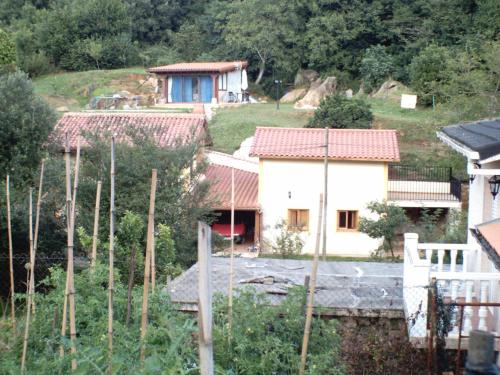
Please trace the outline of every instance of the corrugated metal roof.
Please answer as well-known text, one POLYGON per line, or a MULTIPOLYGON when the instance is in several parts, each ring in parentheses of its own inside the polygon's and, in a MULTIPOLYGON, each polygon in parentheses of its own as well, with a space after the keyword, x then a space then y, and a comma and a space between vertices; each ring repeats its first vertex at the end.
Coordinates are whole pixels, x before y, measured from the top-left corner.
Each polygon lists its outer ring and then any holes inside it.
MULTIPOLYGON (((325 129, 295 128, 279 128, 257 127, 250 155, 262 158, 298 159, 319 159, 324 157, 325 150, 324 145, 325 129)), ((329 159, 380 161, 400 161, 397 134, 395 130, 347 129, 329 129, 329 159)))
POLYGON ((203 115, 177 114, 154 112, 77 112, 73 113, 67 113, 58 121, 50 138, 50 142, 64 147, 65 133, 69 136, 71 149, 76 149, 78 136, 82 147, 89 146, 85 136, 97 134, 102 135, 115 135, 117 142, 126 142, 130 140, 129 134, 131 130, 144 132, 152 136, 158 146, 163 147, 175 146, 179 141, 184 143, 199 140, 206 143, 208 139, 206 131, 206 121, 203 115))
POLYGON ((163 66, 153 67, 149 68, 148 71, 154 73, 170 73, 199 72, 203 72, 207 73, 214 72, 222 73, 232 71, 238 69, 246 68, 248 64, 246 61, 230 61, 226 62, 203 62, 181 63, 167 65, 163 66))
MULTIPOLYGON (((213 209, 226 210, 231 210, 231 167, 215 164, 210 164, 205 174, 206 178, 210 183, 210 190, 208 196, 209 202, 215 202, 213 209)), ((235 209, 240 210, 254 210, 259 208, 258 201, 258 174, 240 169, 234 168, 235 192, 235 209)))
POLYGON ((470 123, 458 124, 447 126, 442 129, 442 132, 454 140, 470 149, 479 153, 481 159, 485 159, 500 154, 500 119, 493 119, 489 120, 483 120, 470 123))

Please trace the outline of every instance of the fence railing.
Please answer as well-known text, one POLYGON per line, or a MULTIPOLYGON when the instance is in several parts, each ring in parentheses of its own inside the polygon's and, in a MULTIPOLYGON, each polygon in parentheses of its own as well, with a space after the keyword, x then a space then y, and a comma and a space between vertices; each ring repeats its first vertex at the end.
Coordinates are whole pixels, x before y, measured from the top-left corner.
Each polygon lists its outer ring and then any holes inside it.
POLYGON ((441 167, 435 166, 419 167, 403 165, 394 165, 390 164, 388 174, 388 196, 389 200, 421 200, 461 201, 461 182, 452 176, 452 170, 448 167, 441 167))
MULTIPOLYGON (((489 258, 482 257, 478 246, 467 244, 456 244, 418 243, 418 235, 414 233, 406 233, 404 245, 404 287, 420 287, 420 291, 414 291, 411 296, 403 292, 405 313, 407 317, 412 317, 415 324, 407 326, 410 338, 417 340, 423 340, 426 336, 428 300, 428 289, 433 279, 435 280, 446 301, 455 304, 463 302, 470 304, 476 302, 484 304, 500 301, 500 274, 490 264, 489 258), (495 270, 490 272, 485 270, 495 270)), ((496 332, 500 327, 498 314, 494 314, 488 307, 484 306, 474 310, 471 305, 464 308, 464 317, 462 327, 462 335, 467 335, 473 329, 480 329, 496 332)), ((452 329, 448 334, 449 339, 458 337, 458 325, 459 319, 455 319, 452 329)))

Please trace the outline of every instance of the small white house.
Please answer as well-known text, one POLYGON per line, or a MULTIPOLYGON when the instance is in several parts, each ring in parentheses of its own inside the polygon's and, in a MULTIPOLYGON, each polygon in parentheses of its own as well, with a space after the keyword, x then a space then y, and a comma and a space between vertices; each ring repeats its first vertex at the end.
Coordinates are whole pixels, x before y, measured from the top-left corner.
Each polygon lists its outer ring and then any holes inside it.
MULTIPOLYGON (((262 212, 262 244, 264 248, 272 246, 278 233, 276 225, 284 220, 288 226, 297 230, 305 242, 303 253, 314 253, 318 218, 319 198, 324 189, 325 129, 289 128, 271 128, 259 127, 256 131, 250 155, 259 158, 259 176, 258 199, 262 212)), ((330 129, 328 147, 328 196, 326 221, 327 235, 327 253, 333 255, 367 256, 381 244, 381 240, 373 239, 358 230, 359 217, 371 215, 366 207, 369 202, 387 199, 388 173, 388 163, 399 161, 399 149, 396 132, 391 130, 330 129)))
POLYGON ((162 99, 167 103, 214 103, 240 102, 244 100, 244 95, 248 87, 246 68, 248 64, 246 61, 230 61, 226 62, 204 62, 182 63, 168 65, 149 68, 148 71, 155 74, 162 83, 162 99))

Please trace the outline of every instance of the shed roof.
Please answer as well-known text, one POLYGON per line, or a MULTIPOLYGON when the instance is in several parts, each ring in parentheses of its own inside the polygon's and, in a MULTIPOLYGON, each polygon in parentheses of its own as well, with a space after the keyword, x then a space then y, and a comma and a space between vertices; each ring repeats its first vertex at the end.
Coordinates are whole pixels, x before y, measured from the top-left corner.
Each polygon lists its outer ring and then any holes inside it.
MULTIPOLYGON (((206 178, 211 184, 208 196, 210 202, 215 202, 213 209, 226 210, 231 210, 231 171, 233 168, 229 166, 214 164, 210 164, 205 174, 206 178)), ((248 171, 236 168, 234 168, 235 192, 235 210, 255 210, 259 208, 258 201, 258 173, 248 171)))
POLYGON ((148 71, 154 73, 187 73, 185 72, 194 73, 223 73, 233 71, 237 69, 241 69, 246 68, 248 64, 247 61, 227 61, 225 62, 203 62, 181 63, 167 65, 163 66, 153 67, 149 68, 148 71))
POLYGON ((442 131, 445 135, 462 145, 471 150, 479 153, 480 159, 485 159, 500 154, 500 118, 497 119, 483 120, 470 123, 457 124, 444 127, 442 131))
MULTIPOLYGON (((324 145, 325 129, 295 128, 281 128, 257 127, 254 139, 249 155, 261 158, 292 159, 319 159, 324 157, 325 150, 324 145)), ((397 134, 394 130, 348 129, 329 129, 329 159, 369 161, 400 161, 397 134)))
POLYGON ((188 143, 199 139, 204 143, 208 142, 206 126, 206 121, 203 115, 178 114, 155 112, 75 112, 65 114, 56 125, 50 139, 51 143, 64 147, 65 134, 69 135, 70 148, 75 150, 79 136, 81 147, 89 146, 89 141, 85 138, 91 135, 114 135, 118 142, 130 142, 130 131, 141 131, 151 136, 159 147, 172 147, 179 143, 188 143))

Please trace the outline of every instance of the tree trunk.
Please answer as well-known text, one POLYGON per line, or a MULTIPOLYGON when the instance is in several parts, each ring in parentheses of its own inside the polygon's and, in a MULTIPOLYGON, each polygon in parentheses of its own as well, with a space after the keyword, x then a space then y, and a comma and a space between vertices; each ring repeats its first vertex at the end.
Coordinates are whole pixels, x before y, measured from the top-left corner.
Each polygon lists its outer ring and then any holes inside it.
POLYGON ((265 69, 265 64, 266 64, 265 60, 261 58, 261 62, 259 66, 259 71, 258 76, 255 82, 256 85, 259 85, 261 80, 263 77, 265 69))

